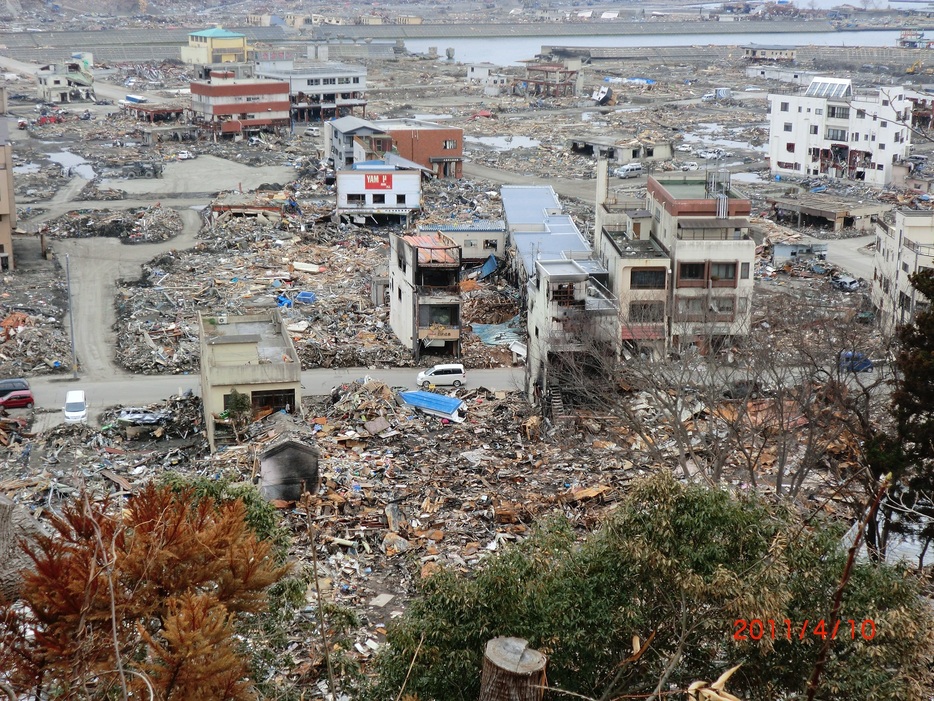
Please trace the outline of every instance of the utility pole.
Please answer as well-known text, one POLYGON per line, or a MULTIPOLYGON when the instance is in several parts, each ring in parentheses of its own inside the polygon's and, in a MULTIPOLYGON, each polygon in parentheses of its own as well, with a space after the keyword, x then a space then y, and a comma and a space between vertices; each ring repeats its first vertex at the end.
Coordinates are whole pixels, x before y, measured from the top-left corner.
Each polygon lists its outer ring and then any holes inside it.
POLYGON ((65 258, 66 262, 66 283, 68 302, 68 311, 70 326, 71 349, 73 378, 76 379, 78 378, 74 325, 74 319, 70 278, 70 271, 69 256, 66 252, 65 258))

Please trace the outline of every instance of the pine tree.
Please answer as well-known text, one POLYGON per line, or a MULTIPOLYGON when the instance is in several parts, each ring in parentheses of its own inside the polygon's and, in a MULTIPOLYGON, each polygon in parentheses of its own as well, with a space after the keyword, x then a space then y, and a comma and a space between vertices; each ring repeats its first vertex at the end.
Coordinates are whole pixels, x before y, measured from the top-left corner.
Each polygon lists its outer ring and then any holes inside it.
POLYGON ((93 502, 85 495, 52 518, 53 535, 41 537, 29 552, 36 569, 25 576, 19 604, 0 608, 0 621, 5 622, 0 639, 0 662, 18 691, 24 694, 42 689, 52 699, 78 695, 102 698, 127 689, 143 691, 149 682, 159 699, 254 699, 246 661, 238 647, 234 624, 238 614, 260 612, 265 606, 266 590, 287 572, 276 563, 270 542, 258 539, 245 523, 246 506, 239 500, 219 503, 209 497, 195 498, 193 490, 149 485, 134 496, 123 510, 113 501, 93 502))

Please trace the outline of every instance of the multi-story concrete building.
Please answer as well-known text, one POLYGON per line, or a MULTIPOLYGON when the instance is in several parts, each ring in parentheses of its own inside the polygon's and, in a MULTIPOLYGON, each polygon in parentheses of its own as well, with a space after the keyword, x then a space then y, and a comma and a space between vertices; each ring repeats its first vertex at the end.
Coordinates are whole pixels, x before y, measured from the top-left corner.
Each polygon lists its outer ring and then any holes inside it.
POLYGON ((16 226, 16 210, 14 194, 12 147, 4 127, 0 132, 0 271, 12 271, 15 267, 12 234, 16 226))
POLYGON ((899 325, 910 323, 918 310, 929 308, 930 301, 914 289, 909 280, 909 275, 925 269, 934 269, 934 211, 897 210, 889 213, 876 221, 876 248, 874 258, 874 271, 871 289, 872 304, 876 310, 880 327, 885 334, 893 334, 899 325))
POLYGON ((438 178, 458 178, 462 177, 463 151, 463 129, 416 119, 389 119, 373 121, 374 125, 392 137, 394 150, 402 157, 414 162, 428 169, 438 178))
POLYGON ((528 344, 526 370, 526 390, 531 401, 538 403, 544 400, 554 405, 553 399, 573 400, 576 390, 580 389, 588 367, 593 365, 592 357, 614 358, 618 349, 616 338, 619 308, 616 300, 592 275, 587 267, 588 259, 535 260, 535 274, 527 282, 528 344))
POLYGON ((365 116, 367 103, 366 94, 366 68, 362 66, 331 62, 317 62, 310 65, 295 67, 293 62, 278 62, 274 64, 256 64, 255 77, 283 81, 288 84, 293 122, 323 121, 360 113, 361 117, 365 116))
POLYGON ((199 313, 201 357, 201 393, 203 404, 206 435, 211 450, 215 450, 215 438, 218 427, 225 427, 230 423, 223 413, 228 409, 232 390, 248 395, 254 411, 263 410, 301 412, 301 363, 277 308, 251 314, 237 315, 220 314, 210 315, 199 313))
POLYGON ((855 89, 849 79, 816 77, 802 94, 772 94, 768 95, 770 120, 769 163, 772 174, 806 176, 823 175, 833 178, 855 180, 879 187, 901 180, 909 172, 905 161, 910 149, 911 105, 902 86, 889 86, 871 90, 855 89))
POLYGON ((250 49, 244 34, 223 29, 218 27, 189 33, 189 46, 181 48, 181 59, 184 63, 205 65, 227 63, 242 63, 248 61, 250 49))
POLYGON ((430 235, 406 236, 392 235, 390 259, 390 325, 396 335, 405 346, 411 349, 417 361, 424 352, 459 357, 461 348, 460 317, 461 297, 458 285, 461 262, 459 246, 449 237, 439 233, 430 235))
MULTIPOLYGON (((383 134, 382 130, 372 122, 356 117, 348 116, 325 122, 324 136, 325 152, 333 163, 336 170, 354 164, 354 139, 359 136, 364 137, 383 134)), ((386 146, 391 149, 391 141, 386 146)))
POLYGON ((668 176, 648 176, 646 210, 651 213, 651 237, 668 256, 670 276, 668 281, 670 318, 669 339, 672 344, 682 346, 695 344, 704 349, 748 334, 751 319, 753 284, 752 270, 755 259, 755 243, 748 234, 751 200, 731 186, 729 173, 725 171, 697 175, 688 173, 668 176))
POLYGON ((216 133, 225 134, 241 134, 246 131, 256 131, 269 128, 289 127, 290 123, 289 83, 277 80, 243 78, 235 78, 233 72, 221 71, 211 71, 209 81, 191 81, 191 111, 194 119, 216 133))
POLYGON ((394 166, 384 161, 371 161, 354 164, 349 168, 336 171, 337 200, 336 217, 348 217, 361 222, 367 221, 376 223, 401 222, 407 225, 412 215, 421 209, 421 171, 394 166))
POLYGON ((506 230, 505 223, 501 220, 481 220, 470 222, 419 227, 419 234, 441 233, 450 238, 460 247, 462 263, 466 265, 478 265, 488 260, 491 255, 500 260, 506 257, 506 230))
POLYGON ((79 61, 64 61, 57 63, 49 64, 40 68, 36 75, 37 85, 37 95, 40 101, 58 104, 79 101, 90 101, 95 98, 93 74, 79 61))

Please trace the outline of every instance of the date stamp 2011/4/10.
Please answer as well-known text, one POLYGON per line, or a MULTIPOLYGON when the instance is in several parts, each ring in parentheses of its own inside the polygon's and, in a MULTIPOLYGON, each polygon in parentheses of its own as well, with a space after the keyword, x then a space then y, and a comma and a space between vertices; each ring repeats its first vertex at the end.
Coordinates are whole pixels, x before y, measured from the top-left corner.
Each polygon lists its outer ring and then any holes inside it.
POLYGON ((858 620, 850 619, 840 619, 827 623, 824 619, 812 620, 806 619, 799 624, 788 619, 777 620, 769 619, 736 619, 733 624, 733 641, 758 641, 765 637, 774 640, 803 640, 809 636, 826 640, 828 636, 832 640, 848 638, 852 640, 859 638, 868 641, 873 639, 876 634, 875 622, 871 619, 858 620))

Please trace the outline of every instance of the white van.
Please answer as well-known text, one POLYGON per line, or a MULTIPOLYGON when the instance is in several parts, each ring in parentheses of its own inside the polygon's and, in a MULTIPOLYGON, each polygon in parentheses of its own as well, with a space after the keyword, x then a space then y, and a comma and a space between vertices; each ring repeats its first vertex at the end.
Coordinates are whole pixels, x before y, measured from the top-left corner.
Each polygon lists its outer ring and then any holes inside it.
POLYGON ((320 136, 320 127, 314 126, 308 126, 304 131, 304 137, 314 137, 316 138, 320 136))
POLYGON ((417 384, 422 387, 426 388, 432 385, 438 386, 445 385, 459 387, 466 382, 466 373, 463 364, 438 364, 429 369, 419 372, 417 379, 417 384))
POLYGON ((87 423, 88 417, 88 408, 85 391, 81 390, 71 390, 66 393, 65 404, 63 410, 65 423, 87 423))
POLYGON ((623 178, 633 178, 638 177, 644 174, 644 166, 640 163, 630 163, 616 169, 615 173, 616 177, 623 178))

